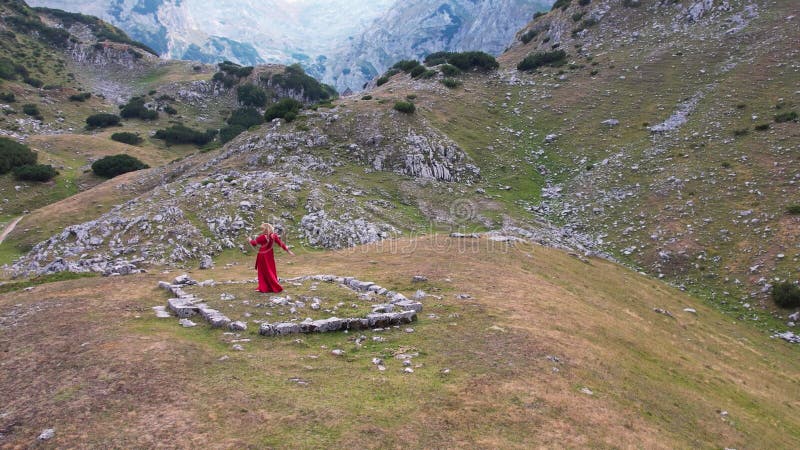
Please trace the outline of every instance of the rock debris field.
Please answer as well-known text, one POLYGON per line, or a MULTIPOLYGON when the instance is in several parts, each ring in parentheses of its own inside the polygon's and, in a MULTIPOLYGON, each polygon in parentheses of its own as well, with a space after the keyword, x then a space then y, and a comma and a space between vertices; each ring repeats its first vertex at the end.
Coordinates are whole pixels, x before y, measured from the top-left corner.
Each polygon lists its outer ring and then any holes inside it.
POLYGON ((355 278, 330 275, 314 275, 282 280, 299 293, 292 295, 270 295, 256 292, 254 288, 256 280, 218 282, 211 280, 199 282, 184 274, 169 282, 159 282, 159 286, 169 292, 174 297, 168 299, 167 304, 154 307, 156 316, 162 318, 178 317, 180 326, 191 327, 198 325, 192 320, 200 317, 212 327, 237 332, 246 331, 250 323, 259 327, 258 333, 263 336, 278 336, 302 333, 316 333, 336 331, 376 329, 396 327, 414 322, 422 309, 422 303, 418 301, 426 295, 419 290, 412 300, 399 293, 382 287, 372 282, 362 281, 355 278))

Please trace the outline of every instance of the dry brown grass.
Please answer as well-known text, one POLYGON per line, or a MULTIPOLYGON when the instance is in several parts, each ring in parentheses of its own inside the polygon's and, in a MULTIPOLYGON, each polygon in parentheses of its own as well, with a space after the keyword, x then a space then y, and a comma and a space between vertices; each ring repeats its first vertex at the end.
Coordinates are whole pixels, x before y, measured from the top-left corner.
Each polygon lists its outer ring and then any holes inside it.
MULTIPOLYGON (((409 281, 414 274, 424 274, 431 280, 420 287, 443 298, 429 298, 412 335, 398 330, 381 334, 388 342, 355 348, 346 334, 279 339, 252 338, 243 352, 230 352, 230 337, 206 328, 182 329, 172 320, 155 320, 148 307, 164 303, 165 295, 154 288, 156 280, 170 275, 80 280, 40 286, 31 292, 0 295, 0 315, 15 310, 39 309, 16 326, 0 325, 0 340, 4 353, 0 369, 1 446, 30 445, 43 427, 57 428, 53 445, 82 447, 102 445, 129 447, 202 445, 217 448, 269 447, 300 448, 340 445, 370 448, 564 448, 596 447, 631 448, 719 447, 789 448, 798 438, 797 398, 798 372, 797 349, 741 325, 661 283, 599 259, 586 264, 559 251, 530 245, 491 248, 482 239, 474 253, 454 253, 455 242, 438 235, 396 243, 414 251, 402 254, 378 245, 351 250, 278 257, 279 272, 284 276, 318 273, 352 274, 410 294, 418 287, 409 281), (415 374, 403 376, 389 351, 408 346, 420 351, 415 374), (369 361, 374 355, 387 359, 388 372, 377 372, 369 361), (323 346, 345 348, 346 358, 333 358, 323 346), (303 388, 286 380, 299 376, 311 382, 303 388), (653 306, 670 310, 675 319, 652 312, 653 306), (456 293, 469 293, 473 299, 456 300, 456 293), (681 311, 687 306, 698 310, 697 316, 681 311), (593 396, 579 392, 582 386, 593 390, 593 396), (216 360, 227 353, 229 361, 216 360)), ((253 277, 248 257, 237 266, 194 274, 197 278, 240 279, 253 277)))

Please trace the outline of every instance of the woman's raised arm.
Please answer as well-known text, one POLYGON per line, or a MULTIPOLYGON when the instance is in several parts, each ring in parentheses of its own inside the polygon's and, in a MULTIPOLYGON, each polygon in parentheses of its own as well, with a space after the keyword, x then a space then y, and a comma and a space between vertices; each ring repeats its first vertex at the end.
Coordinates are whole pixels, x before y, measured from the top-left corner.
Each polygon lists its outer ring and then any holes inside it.
POLYGON ((278 235, 274 233, 272 237, 277 244, 288 253, 291 255, 295 254, 283 243, 278 235))

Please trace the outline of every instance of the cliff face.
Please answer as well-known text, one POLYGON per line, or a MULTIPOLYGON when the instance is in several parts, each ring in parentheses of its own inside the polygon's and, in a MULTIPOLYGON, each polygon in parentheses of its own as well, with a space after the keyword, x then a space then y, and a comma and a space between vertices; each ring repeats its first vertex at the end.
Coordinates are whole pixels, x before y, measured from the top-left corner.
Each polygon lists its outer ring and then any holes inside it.
POLYGON ((535 12, 549 9, 550 0, 503 0, 499 1, 425 0, 398 4, 379 19, 348 46, 332 57, 322 76, 323 82, 333 85, 341 92, 348 88, 359 89, 367 82, 390 67, 393 63, 403 59, 419 59, 430 53, 441 51, 481 50, 494 54, 502 53, 517 31, 528 22, 535 12))

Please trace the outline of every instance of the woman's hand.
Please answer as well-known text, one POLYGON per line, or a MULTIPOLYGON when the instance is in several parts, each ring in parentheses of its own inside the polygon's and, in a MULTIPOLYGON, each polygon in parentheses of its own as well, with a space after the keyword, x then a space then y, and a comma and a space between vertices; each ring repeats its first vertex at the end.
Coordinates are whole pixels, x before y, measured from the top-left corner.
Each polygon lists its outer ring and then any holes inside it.
POLYGON ((294 252, 290 250, 288 250, 288 254, 292 256, 296 256, 294 252))

